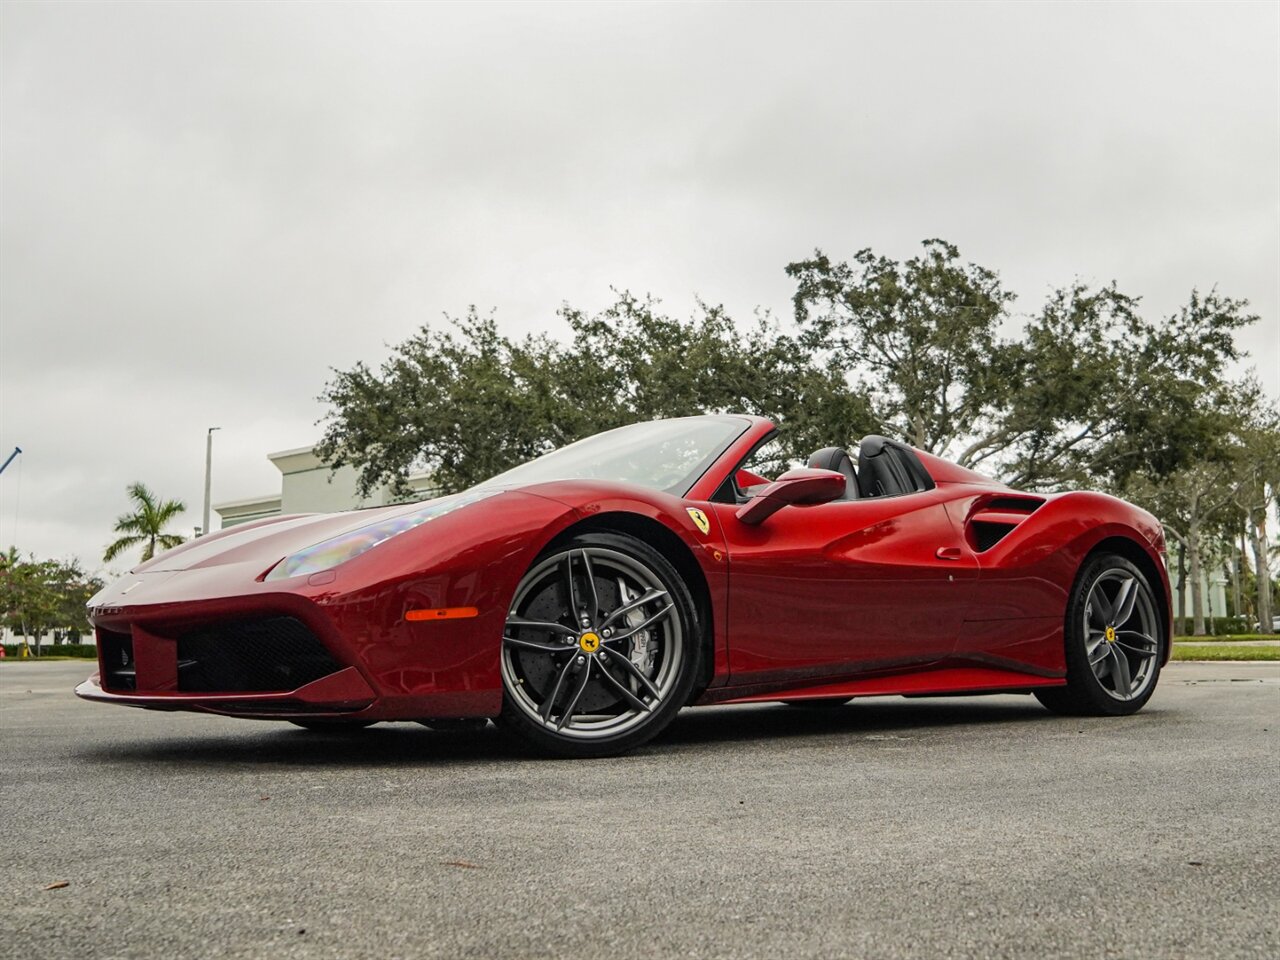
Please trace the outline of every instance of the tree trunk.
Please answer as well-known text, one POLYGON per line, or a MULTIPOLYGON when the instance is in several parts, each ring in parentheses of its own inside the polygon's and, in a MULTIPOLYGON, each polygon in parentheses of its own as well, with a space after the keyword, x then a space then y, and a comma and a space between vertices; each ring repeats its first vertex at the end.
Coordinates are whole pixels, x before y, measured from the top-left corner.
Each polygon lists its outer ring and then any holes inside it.
MULTIPOLYGON (((1248 568, 1248 554, 1247 543, 1249 524, 1249 517, 1247 509, 1242 519, 1237 557, 1242 585, 1245 581, 1245 572, 1248 568)), ((1242 608, 1239 614, 1247 618, 1254 611, 1244 609, 1253 607, 1254 605, 1246 593, 1242 598, 1242 608)), ((1248 620, 1245 625, 1248 626, 1248 620)))
POLYGON ((1206 636, 1203 588, 1203 573, 1201 561, 1200 542, 1198 523, 1193 522, 1187 530, 1189 574, 1191 583, 1192 633, 1196 636, 1206 636))
POLYGON ((1187 560, 1185 544, 1179 541, 1178 550, 1178 575, 1175 590, 1175 622, 1174 636, 1186 636, 1186 596, 1187 574, 1187 560))
POLYGON ((1269 547, 1266 526, 1266 510, 1250 511, 1251 543, 1254 556, 1258 593, 1257 607, 1260 633, 1272 634, 1271 574, 1269 564, 1269 547))
POLYGON ((1230 579, 1232 587, 1232 607, 1229 614, 1237 618, 1241 616, 1241 605, 1240 558, 1232 548, 1225 564, 1225 571, 1230 579))

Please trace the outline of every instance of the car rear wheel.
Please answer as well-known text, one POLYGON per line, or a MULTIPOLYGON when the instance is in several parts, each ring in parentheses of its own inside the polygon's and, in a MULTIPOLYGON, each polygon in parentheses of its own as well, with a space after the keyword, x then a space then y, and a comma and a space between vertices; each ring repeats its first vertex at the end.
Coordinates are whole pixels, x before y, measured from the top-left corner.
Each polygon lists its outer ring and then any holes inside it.
POLYGON ((1157 682, 1167 638, 1154 591, 1144 574, 1130 561, 1117 555, 1105 554, 1091 559, 1080 573, 1069 603, 1065 629, 1067 686, 1039 690, 1034 693, 1041 703, 1054 712, 1072 715, 1128 715, 1137 711, 1151 698, 1157 682))
POLYGON ((589 533, 552 548, 538 558, 521 581, 509 608, 501 655, 504 702, 500 724, 542 752, 569 757, 606 756, 634 748, 661 732, 687 701, 699 670, 701 651, 699 624, 689 589, 665 556, 639 540, 623 534, 589 533))

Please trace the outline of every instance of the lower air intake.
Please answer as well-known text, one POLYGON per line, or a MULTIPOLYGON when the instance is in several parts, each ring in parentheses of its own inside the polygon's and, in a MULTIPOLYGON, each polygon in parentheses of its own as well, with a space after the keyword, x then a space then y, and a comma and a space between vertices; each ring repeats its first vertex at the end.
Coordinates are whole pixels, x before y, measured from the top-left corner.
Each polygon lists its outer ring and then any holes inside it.
POLYGON ((96 631, 97 642, 100 661, 100 673, 103 687, 109 691, 136 691, 136 676, 133 658, 133 645, 131 635, 98 627, 96 631))
POLYGON ((194 631, 177 638, 178 690, 185 692, 281 692, 290 691, 337 671, 341 666, 300 620, 290 617, 274 617, 224 623, 194 631))

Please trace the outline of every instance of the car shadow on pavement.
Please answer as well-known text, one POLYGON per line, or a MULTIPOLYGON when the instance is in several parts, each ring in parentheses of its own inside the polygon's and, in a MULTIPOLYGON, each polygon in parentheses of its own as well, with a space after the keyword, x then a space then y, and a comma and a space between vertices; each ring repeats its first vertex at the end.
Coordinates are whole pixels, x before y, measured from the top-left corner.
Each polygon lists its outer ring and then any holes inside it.
POLYGON ((739 707, 733 706, 685 711, 659 741, 689 745, 795 737, 834 736, 894 736, 906 739, 911 734, 960 725, 989 726, 999 724, 1051 721, 1056 718, 1030 697, 1014 702, 995 702, 974 697, 948 700, 866 698, 836 707, 818 708, 795 707, 778 703, 739 707))
POLYGON ((233 731, 225 727, 214 736, 193 731, 190 735, 88 748, 79 753, 82 759, 92 762, 113 763, 130 762, 213 768, 251 765, 315 767, 336 766, 355 768, 389 766, 430 766, 527 757, 514 742, 493 727, 473 732, 437 732, 413 723, 387 723, 352 732, 309 731, 281 722, 242 721, 233 731))
MULTIPOLYGON (((165 737, 81 748, 80 757, 87 762, 165 764, 211 768, 250 765, 377 767, 434 766, 532 758, 516 741, 492 726, 479 731, 434 731, 411 723, 387 723, 352 732, 303 730, 284 723, 243 721, 235 731, 222 727, 215 736, 196 732, 177 738, 169 730, 165 737)), ((674 749, 683 754, 728 743, 768 742, 801 738, 872 740, 913 739, 935 730, 963 725, 982 727, 1023 723, 1075 723, 1070 719, 1055 717, 1032 700, 988 702, 969 700, 866 700, 827 709, 806 709, 777 704, 740 705, 684 710, 660 736, 637 752, 652 756, 674 749)))

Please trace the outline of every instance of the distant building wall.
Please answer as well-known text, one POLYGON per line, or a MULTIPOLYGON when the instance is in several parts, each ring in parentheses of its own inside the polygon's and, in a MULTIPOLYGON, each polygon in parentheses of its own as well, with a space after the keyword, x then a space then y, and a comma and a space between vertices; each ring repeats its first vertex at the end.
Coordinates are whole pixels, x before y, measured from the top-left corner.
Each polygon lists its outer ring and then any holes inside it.
MULTIPOLYGON (((281 473, 281 492, 260 497, 214 504, 213 509, 219 516, 221 529, 281 514, 312 513, 332 513, 393 503, 402 498, 395 497, 388 486, 377 487, 367 498, 358 494, 358 470, 350 465, 332 470, 321 461, 311 446, 271 454, 267 457, 281 473)), ((408 481, 413 494, 409 499, 427 498, 434 492, 429 474, 411 476, 408 481)))
POLYGON ((214 505, 213 510, 218 513, 223 528, 260 519, 281 513, 281 497, 252 498, 244 500, 226 502, 214 505))
MULTIPOLYGON (((1209 569, 1201 569, 1201 585, 1204 608, 1203 612, 1206 617, 1227 617, 1227 577, 1221 569, 1214 567, 1209 569)), ((1192 584, 1189 576, 1180 597, 1177 590, 1178 575, 1177 554, 1171 550, 1168 558, 1170 582, 1174 592, 1174 612, 1176 617, 1192 617, 1192 584)))

